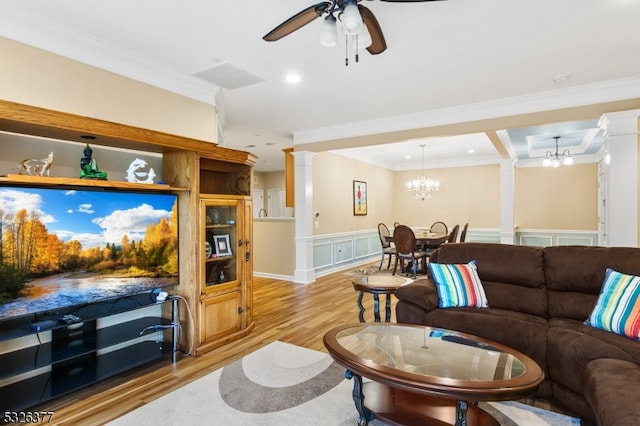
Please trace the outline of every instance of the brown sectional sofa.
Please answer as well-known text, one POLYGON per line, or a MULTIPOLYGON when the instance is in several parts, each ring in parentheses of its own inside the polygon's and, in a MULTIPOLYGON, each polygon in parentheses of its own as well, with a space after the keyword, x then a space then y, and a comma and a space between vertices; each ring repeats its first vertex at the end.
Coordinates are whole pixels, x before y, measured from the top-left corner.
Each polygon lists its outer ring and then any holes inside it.
POLYGON ((547 377, 535 395, 562 405, 583 419, 583 423, 611 426, 640 425, 640 342, 623 336, 594 328, 584 324, 595 305, 604 280, 606 268, 612 268, 625 274, 640 275, 640 248, 571 246, 537 247, 487 243, 446 244, 431 255, 430 263, 466 263, 474 259, 490 308, 439 308, 436 288, 430 278, 421 278, 397 290, 396 318, 399 323, 422 324, 466 332, 507 345, 528 355, 543 368, 547 377))

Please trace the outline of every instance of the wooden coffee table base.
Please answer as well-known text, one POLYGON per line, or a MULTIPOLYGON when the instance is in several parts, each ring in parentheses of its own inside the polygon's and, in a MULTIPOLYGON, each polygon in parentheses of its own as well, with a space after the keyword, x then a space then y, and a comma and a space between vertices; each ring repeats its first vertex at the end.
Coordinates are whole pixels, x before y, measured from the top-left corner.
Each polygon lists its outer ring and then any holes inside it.
POLYGON ((472 403, 467 404, 466 414, 463 419, 456 420, 457 404, 455 400, 427 396, 390 387, 377 382, 366 382, 362 387, 363 400, 364 404, 358 401, 358 382, 359 376, 353 374, 354 384, 353 398, 360 416, 358 424, 362 426, 366 425, 371 419, 375 418, 396 425, 457 425, 499 426, 499 422, 488 413, 472 403))

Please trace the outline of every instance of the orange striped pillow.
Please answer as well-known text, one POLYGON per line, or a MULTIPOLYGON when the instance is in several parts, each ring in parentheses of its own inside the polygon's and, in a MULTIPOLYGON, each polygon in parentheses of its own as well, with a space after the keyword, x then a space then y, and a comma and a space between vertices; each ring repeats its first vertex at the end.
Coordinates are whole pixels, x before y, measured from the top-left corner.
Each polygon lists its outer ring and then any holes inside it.
POLYGON ((447 264, 429 263, 429 269, 432 277, 435 283, 439 298, 439 308, 462 307, 474 307, 483 308, 488 307, 488 302, 481 282, 477 273, 475 261, 472 261, 467 264, 447 264))

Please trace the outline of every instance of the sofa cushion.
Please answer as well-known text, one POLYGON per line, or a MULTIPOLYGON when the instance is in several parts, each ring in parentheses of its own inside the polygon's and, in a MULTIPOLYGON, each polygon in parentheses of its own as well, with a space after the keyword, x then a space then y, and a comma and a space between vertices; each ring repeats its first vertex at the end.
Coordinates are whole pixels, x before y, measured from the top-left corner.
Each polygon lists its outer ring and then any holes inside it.
MULTIPOLYGON (((550 318, 569 318, 584 321, 592 312, 604 281, 606 269, 611 268, 626 274, 640 275, 640 259, 638 248, 620 247, 563 246, 544 247, 545 279, 549 292, 548 311, 550 318)), ((481 273, 480 263, 478 265, 479 273, 484 283, 484 278, 481 273)))
POLYGON ((593 311, 585 323, 591 326, 635 339, 640 341, 640 277, 632 275, 622 274, 608 267, 600 295, 593 311))
POLYGON ((463 307, 473 307, 482 308, 488 306, 487 299, 481 282, 476 270, 475 261, 464 264, 444 264, 429 262, 429 268, 432 277, 435 283, 438 294, 440 308, 463 307))
POLYGON ((460 244, 444 244, 435 252, 431 256, 430 261, 438 263, 466 263, 475 260, 479 277, 483 281, 505 282, 531 288, 538 288, 544 286, 543 251, 540 247, 521 246, 493 243, 469 243, 460 244))
POLYGON ((397 289, 394 294, 401 301, 405 301, 409 304, 414 305, 424 310, 429 311, 437 308, 439 304, 439 300, 436 288, 433 281, 425 278, 415 280, 414 282, 402 286, 397 289))
POLYGON ((640 363, 640 343, 629 338, 591 327, 586 325, 581 321, 569 319, 550 319, 547 344, 548 348, 547 356, 549 360, 549 373, 552 380, 561 384, 577 393, 582 395, 581 376, 577 372, 583 371, 589 362, 601 358, 611 358, 640 363))
POLYGON ((403 300, 399 300, 396 305, 396 319, 398 323, 415 324, 422 325, 426 324, 424 317, 428 311, 421 308, 416 305, 409 302, 403 300))
MULTIPOLYGON (((467 263, 475 259, 478 274, 483 286, 490 307, 526 313, 543 317, 547 317, 547 295, 544 287, 543 250, 537 247, 519 246, 491 243, 470 243, 460 244, 444 244, 430 256, 430 262, 441 263, 467 263)), ((582 319, 586 319, 586 313, 582 319)))
POLYGON ((640 417, 640 404, 638 404, 638 395, 640 395, 640 365, 627 361, 603 358, 588 363, 582 375, 582 387, 584 391, 584 396, 591 406, 599 425, 616 426, 634 426, 638 424, 640 417))

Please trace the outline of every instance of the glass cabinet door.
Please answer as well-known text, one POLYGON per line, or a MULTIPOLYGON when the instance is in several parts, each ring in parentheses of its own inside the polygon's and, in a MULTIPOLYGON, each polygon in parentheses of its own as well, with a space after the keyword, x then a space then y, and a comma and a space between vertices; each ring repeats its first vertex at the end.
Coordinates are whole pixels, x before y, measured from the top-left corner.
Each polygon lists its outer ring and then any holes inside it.
POLYGON ((207 288, 218 285, 236 282, 239 277, 239 264, 237 260, 238 238, 238 203, 234 201, 226 202, 217 202, 205 200, 203 206, 205 238, 204 247, 205 264, 204 269, 204 281, 207 288))

